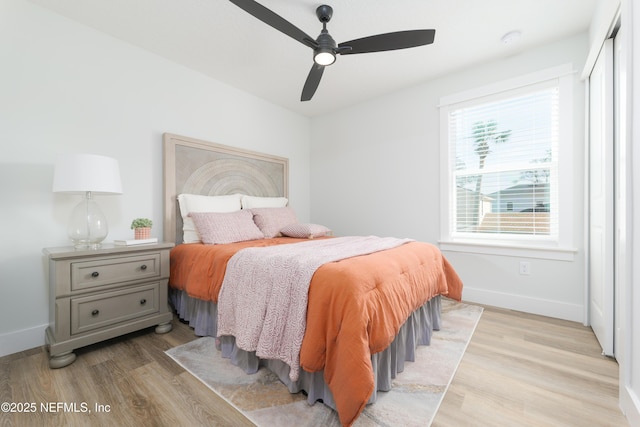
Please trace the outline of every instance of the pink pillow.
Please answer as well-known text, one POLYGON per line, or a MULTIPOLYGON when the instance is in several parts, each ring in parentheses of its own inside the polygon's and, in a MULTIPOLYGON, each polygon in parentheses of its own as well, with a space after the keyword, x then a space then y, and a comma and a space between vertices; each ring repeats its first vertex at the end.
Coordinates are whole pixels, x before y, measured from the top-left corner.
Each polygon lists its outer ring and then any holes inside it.
POLYGON ((281 233, 285 236, 299 238, 306 238, 311 239, 317 237, 327 236, 331 234, 331 230, 323 225, 313 224, 299 224, 291 224, 281 229, 281 233))
POLYGON ((265 238, 263 234, 253 221, 253 215, 248 211, 240 211, 226 213, 204 212, 192 212, 188 215, 193 218, 197 230, 201 237, 203 243, 208 244, 223 244, 249 240, 255 240, 265 238))
POLYGON ((288 207, 280 207, 278 208, 255 208, 250 210, 253 214, 253 219, 255 223, 262 232, 265 238, 271 238, 281 236, 281 230, 288 225, 299 223, 295 214, 292 208, 288 207))

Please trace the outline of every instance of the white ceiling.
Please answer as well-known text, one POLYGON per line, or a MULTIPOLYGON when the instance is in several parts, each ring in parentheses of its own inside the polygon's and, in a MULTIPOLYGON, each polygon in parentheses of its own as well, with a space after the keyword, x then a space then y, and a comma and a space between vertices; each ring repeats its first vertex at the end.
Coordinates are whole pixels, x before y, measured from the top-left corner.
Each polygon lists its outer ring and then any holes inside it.
MULTIPOLYGON (((299 101, 303 84, 312 65, 312 50, 260 21, 226 0, 29 0, 34 3, 243 90, 304 115, 316 116, 429 80, 453 71, 491 60, 509 56, 530 48, 586 31, 596 8, 596 0, 326 0, 335 10, 327 28, 337 43, 366 36, 395 31, 428 28, 436 29, 435 44, 404 50, 337 57, 336 63, 326 69, 314 99, 304 103, 299 101), (506 45, 501 42, 501 37, 511 30, 519 30, 523 34, 518 42, 506 45)), ((315 0, 257 0, 262 4, 315 38, 323 28, 314 11, 322 2, 315 0)))

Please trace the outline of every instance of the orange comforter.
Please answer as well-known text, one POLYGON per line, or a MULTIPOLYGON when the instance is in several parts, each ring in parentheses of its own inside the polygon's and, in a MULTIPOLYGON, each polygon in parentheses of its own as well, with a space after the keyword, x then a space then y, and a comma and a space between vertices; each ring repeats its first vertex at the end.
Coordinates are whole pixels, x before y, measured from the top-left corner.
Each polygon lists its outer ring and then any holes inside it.
MULTIPOLYGON (((374 389, 374 379, 370 356, 383 350, 390 345, 402 325, 412 312, 436 295, 444 295, 457 300, 461 300, 462 282, 451 266, 436 247, 427 243, 411 242, 393 249, 325 264, 317 270, 310 284, 307 317, 307 326, 300 354, 300 366, 309 373, 324 369, 324 378, 334 398, 342 425, 351 425, 363 410, 374 389)), ((182 244, 171 251, 170 285, 174 288, 186 291, 191 297, 216 302, 223 279, 227 260, 240 249, 251 246, 265 246, 303 241, 307 239, 277 238, 221 245, 182 244)))

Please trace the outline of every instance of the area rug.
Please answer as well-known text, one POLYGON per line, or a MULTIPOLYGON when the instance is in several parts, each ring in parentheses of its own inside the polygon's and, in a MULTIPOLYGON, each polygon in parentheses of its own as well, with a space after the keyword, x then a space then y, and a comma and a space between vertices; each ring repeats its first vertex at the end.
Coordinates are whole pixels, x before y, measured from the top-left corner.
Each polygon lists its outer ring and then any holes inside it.
MULTIPOLYGON (((442 298, 442 327, 440 331, 434 331, 430 346, 420 346, 417 350, 416 362, 405 362, 405 369, 393 382, 393 389, 388 392, 378 392, 378 400, 373 405, 368 405, 353 425, 357 427, 400 425, 405 426, 429 426, 433 419, 460 362, 482 313, 481 307, 453 301, 442 298)), ((236 408, 259 427, 294 425, 312 427, 341 426, 335 411, 319 402, 309 406, 303 393, 291 394, 275 375, 263 368, 253 375, 248 375, 222 357, 215 347, 215 338, 204 337, 171 349, 166 352, 170 357, 236 408)))

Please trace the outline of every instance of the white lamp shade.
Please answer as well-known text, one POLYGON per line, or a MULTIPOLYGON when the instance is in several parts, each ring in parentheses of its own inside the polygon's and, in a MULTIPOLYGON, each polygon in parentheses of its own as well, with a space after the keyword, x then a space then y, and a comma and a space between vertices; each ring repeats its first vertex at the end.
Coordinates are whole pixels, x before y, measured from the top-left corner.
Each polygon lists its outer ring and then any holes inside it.
POLYGON ((118 161, 112 158, 98 155, 84 154, 72 154, 58 157, 55 167, 53 183, 53 192, 69 193, 74 194, 82 194, 89 192, 96 194, 122 194, 122 189, 118 161))

